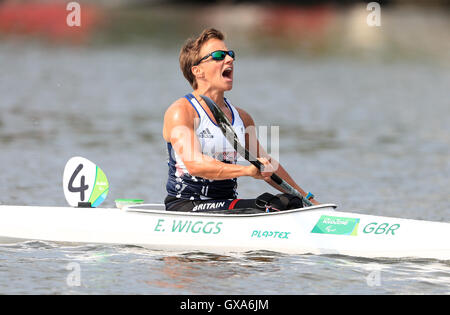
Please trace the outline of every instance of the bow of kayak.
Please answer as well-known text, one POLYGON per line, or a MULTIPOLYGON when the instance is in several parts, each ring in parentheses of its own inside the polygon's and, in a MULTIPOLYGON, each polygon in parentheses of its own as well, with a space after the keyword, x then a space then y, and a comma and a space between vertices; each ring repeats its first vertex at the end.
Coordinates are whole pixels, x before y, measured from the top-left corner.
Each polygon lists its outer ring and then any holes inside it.
POLYGON ((292 254, 334 254, 376 258, 428 258, 444 260, 450 260, 450 246, 447 241, 450 237, 450 224, 437 222, 403 219, 336 211, 334 204, 328 204, 280 212, 248 214, 221 214, 165 211, 162 204, 148 204, 122 208, 108 208, 37 207, 33 206, 0 206, 0 244, 32 240, 40 240, 56 242, 116 244, 135 245, 153 249, 174 250, 195 250, 221 253, 266 250, 292 254))

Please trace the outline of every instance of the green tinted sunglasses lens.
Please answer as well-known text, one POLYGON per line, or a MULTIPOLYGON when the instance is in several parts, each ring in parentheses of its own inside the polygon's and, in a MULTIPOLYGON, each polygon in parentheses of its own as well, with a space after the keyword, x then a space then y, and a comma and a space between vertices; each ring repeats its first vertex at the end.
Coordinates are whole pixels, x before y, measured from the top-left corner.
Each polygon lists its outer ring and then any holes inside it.
POLYGON ((235 56, 234 51, 230 50, 231 51, 216 51, 211 53, 212 59, 215 60, 221 60, 225 59, 226 55, 228 54, 231 58, 235 59, 235 56))
POLYGON ((211 55, 214 60, 223 60, 225 58, 226 54, 226 52, 222 51, 216 51, 211 54, 211 55))

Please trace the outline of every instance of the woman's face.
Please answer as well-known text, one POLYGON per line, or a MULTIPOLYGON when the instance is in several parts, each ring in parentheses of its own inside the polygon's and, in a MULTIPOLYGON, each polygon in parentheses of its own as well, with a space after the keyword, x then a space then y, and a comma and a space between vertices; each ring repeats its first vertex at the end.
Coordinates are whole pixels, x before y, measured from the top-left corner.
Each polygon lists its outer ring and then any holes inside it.
MULTIPOLYGON (((215 60, 210 57, 204 60, 198 65, 199 69, 193 71, 197 78, 197 82, 200 80, 206 81, 210 87, 225 91, 231 90, 233 83, 233 72, 234 68, 233 63, 234 59, 227 54, 224 60, 215 60)), ((200 58, 201 58, 215 51, 220 50, 228 51, 228 49, 223 41, 216 39, 210 39, 204 44, 200 50, 200 58)))

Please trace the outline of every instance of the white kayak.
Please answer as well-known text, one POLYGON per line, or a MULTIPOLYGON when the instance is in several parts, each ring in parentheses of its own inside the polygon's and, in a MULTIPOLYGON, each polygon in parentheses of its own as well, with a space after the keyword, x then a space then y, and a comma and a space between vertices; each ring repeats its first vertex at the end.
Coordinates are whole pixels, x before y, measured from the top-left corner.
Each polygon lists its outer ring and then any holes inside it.
POLYGON ((55 242, 117 244, 135 245, 152 249, 213 252, 218 253, 255 251, 262 250, 293 254, 333 254, 375 258, 429 258, 443 260, 450 260, 450 223, 445 223, 395 218, 336 211, 334 204, 328 204, 279 212, 248 214, 219 214, 187 212, 165 211, 162 204, 146 204, 122 208, 84 208, 64 207, 0 206, 0 244, 12 243, 30 240, 41 240, 55 242))

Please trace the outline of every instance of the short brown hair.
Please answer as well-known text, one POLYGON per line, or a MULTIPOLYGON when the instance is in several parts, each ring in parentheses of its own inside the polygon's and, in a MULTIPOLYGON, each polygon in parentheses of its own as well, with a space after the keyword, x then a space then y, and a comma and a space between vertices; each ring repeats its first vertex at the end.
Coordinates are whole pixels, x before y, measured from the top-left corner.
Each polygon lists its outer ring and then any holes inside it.
POLYGON ((202 31, 202 32, 198 37, 194 38, 189 38, 185 43, 181 49, 179 57, 180 67, 182 71, 184 76, 188 81, 195 90, 198 86, 195 77, 192 72, 191 69, 200 59, 199 53, 201 48, 204 43, 211 39, 215 39, 224 40, 225 37, 223 33, 213 28, 209 28, 202 31))

